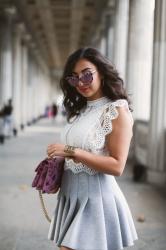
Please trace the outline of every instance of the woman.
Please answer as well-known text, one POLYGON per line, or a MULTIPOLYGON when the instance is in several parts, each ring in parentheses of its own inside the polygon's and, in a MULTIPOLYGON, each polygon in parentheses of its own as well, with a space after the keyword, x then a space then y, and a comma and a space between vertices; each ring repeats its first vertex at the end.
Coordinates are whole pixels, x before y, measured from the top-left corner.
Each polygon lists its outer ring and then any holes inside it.
POLYGON ((61 85, 64 95, 64 105, 66 109, 68 122, 61 134, 61 143, 52 144, 48 146, 47 151, 48 156, 51 157, 58 155, 65 156, 65 162, 64 171, 61 188, 58 194, 58 202, 50 224, 48 239, 54 241, 61 250, 117 250, 122 249, 127 246, 132 246, 137 238, 137 235, 131 213, 125 198, 114 177, 122 175, 127 159, 132 134, 133 120, 129 106, 129 101, 123 86, 123 81, 119 76, 115 68, 95 48, 81 48, 69 56, 65 66, 63 75, 61 81, 61 85))

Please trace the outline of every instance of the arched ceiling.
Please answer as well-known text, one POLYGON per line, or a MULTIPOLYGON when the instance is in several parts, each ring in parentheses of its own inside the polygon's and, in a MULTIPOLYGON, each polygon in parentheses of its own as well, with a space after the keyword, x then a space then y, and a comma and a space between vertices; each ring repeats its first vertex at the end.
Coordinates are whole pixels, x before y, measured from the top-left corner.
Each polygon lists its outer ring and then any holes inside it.
POLYGON ((70 52, 74 51, 76 48, 84 46, 89 45, 96 28, 101 18, 102 11, 106 6, 108 0, 41 0, 16 0, 14 1, 26 24, 36 42, 38 47, 42 53, 50 69, 58 69, 62 68, 66 59, 70 52))

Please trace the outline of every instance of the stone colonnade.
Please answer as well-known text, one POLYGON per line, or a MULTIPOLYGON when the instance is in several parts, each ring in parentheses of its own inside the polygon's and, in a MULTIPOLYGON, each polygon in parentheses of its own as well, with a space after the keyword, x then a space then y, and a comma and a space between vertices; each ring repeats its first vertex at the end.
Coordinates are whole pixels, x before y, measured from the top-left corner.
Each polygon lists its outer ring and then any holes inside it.
POLYGON ((6 9, 3 14, 0 18, 0 108, 2 108, 8 101, 11 97, 13 104, 13 118, 14 126, 18 131, 20 128, 20 126, 24 126, 31 122, 38 117, 43 114, 47 105, 51 104, 51 99, 53 83, 51 78, 50 73, 46 65, 41 63, 37 58, 34 51, 29 42, 29 38, 26 31, 24 24, 19 22, 15 21, 15 13, 13 13, 11 9, 6 9))
POLYGON ((109 20, 113 20, 106 31, 104 27, 98 31, 102 35, 97 34, 97 39, 94 44, 115 64, 120 74, 124 80, 126 89, 132 100, 134 110, 133 115, 136 124, 140 124, 137 129, 139 135, 135 143, 141 145, 133 145, 137 149, 138 158, 143 158, 142 162, 146 165, 148 181, 162 185, 166 183, 166 131, 166 97, 166 72, 165 68, 166 62, 166 0, 120 0, 112 1, 110 0, 108 8, 110 8, 105 14, 105 20, 108 20, 108 15, 110 15, 109 20))
POLYGON ((166 182, 166 67, 166 7, 166 1, 162 0, 158 1, 156 0, 155 7, 154 30, 153 56, 152 84, 151 93, 151 109, 149 126, 148 155, 148 172, 149 180, 156 183, 162 183, 166 182))

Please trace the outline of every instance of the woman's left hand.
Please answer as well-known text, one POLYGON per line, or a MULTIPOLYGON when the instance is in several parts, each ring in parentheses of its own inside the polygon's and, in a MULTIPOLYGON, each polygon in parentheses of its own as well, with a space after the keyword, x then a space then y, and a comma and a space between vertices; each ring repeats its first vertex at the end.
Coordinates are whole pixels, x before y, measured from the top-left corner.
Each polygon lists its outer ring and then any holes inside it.
POLYGON ((67 155, 64 151, 65 145, 63 144, 51 144, 49 145, 48 145, 47 149, 47 153, 48 157, 52 157, 51 158, 55 156, 67 156, 67 155))

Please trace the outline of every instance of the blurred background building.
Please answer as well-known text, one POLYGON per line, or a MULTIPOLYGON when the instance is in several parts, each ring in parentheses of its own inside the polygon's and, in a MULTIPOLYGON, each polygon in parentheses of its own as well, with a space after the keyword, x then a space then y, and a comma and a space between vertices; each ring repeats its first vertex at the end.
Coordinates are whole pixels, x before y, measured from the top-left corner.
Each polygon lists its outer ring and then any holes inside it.
POLYGON ((114 63, 124 80, 127 91, 130 95, 133 102, 133 116, 135 120, 133 141, 130 156, 134 163, 135 173, 139 171, 140 177, 146 174, 147 181, 166 187, 166 138, 165 134, 166 122, 166 72, 165 68, 166 62, 166 0, 160 0, 40 0, 0 0, 0 111, 12 99, 14 128, 17 132, 43 115, 45 109, 54 102, 59 105, 62 100, 62 94, 59 87, 59 81, 66 59, 71 52, 82 46, 92 46, 97 48, 114 63))

